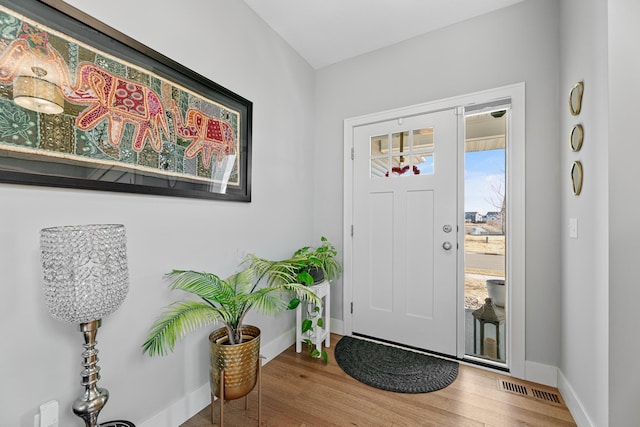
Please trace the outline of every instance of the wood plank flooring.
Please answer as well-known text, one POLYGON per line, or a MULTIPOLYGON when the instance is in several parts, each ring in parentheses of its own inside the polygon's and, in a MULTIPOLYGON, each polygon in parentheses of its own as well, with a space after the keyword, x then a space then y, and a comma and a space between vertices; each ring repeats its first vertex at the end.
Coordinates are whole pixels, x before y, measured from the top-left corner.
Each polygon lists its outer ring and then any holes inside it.
MULTIPOLYGON (((262 403, 261 426, 295 426, 300 427, 323 426, 407 426, 446 427, 577 426, 564 404, 504 391, 499 386, 499 379, 559 396, 557 389, 523 381, 477 368, 460 365, 459 375, 455 382, 445 389, 426 394, 403 394, 379 390, 361 383, 344 373, 337 364, 333 356, 333 349, 341 336, 332 334, 332 347, 328 349, 329 365, 324 365, 321 361, 311 359, 305 351, 297 355, 294 345, 265 365, 262 370, 262 403)), ((229 426, 258 426, 257 389, 249 394, 249 409, 245 411, 245 398, 226 402, 224 410, 224 425, 229 426)), ((210 407, 209 405, 180 427, 198 427, 211 426, 210 407)), ((218 402, 216 402, 216 424, 218 421, 218 402)))

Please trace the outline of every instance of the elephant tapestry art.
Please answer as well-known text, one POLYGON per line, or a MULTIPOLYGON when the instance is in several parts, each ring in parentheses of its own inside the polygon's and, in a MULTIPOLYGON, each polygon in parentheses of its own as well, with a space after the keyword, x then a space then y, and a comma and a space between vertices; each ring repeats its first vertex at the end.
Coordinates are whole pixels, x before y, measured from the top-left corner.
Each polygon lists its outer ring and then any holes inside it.
POLYGON ((15 162, 15 170, 20 170, 21 162, 41 159, 81 170, 75 178, 137 183, 139 179, 189 182, 205 185, 209 192, 225 192, 227 188, 240 185, 243 153, 239 145, 244 117, 234 108, 215 101, 168 79, 102 51, 0 6, 0 158, 7 163, 15 162))

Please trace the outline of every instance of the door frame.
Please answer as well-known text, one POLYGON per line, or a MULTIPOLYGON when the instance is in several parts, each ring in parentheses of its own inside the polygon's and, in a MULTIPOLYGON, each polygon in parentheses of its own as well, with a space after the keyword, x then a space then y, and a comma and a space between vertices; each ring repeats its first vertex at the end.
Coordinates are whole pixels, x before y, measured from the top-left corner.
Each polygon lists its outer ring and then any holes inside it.
MULTIPOLYGON (((511 109, 507 126, 508 149, 506 154, 507 174, 506 196, 508 201, 507 212, 507 252, 506 256, 507 280, 509 284, 507 298, 509 310, 507 318, 507 367, 511 376, 518 378, 525 378, 525 191, 525 83, 516 84, 376 113, 344 119, 344 184, 343 243, 343 331, 345 335, 352 335, 352 321, 351 306, 353 291, 352 237, 353 213, 353 162, 354 128, 378 122, 443 110, 457 108, 461 116, 465 107, 483 104, 511 98, 511 109)), ((462 360, 465 352, 464 338, 464 233, 458 233, 458 249, 457 308, 457 357, 462 360)), ((458 200, 459 206, 464 206, 464 179, 459 179, 458 200)), ((464 143, 464 120, 459 120, 459 138, 458 145, 461 150, 464 143)), ((460 209, 458 221, 458 228, 464 230, 464 209, 460 209)), ((463 171, 463 156, 459 155, 459 170, 463 171)))

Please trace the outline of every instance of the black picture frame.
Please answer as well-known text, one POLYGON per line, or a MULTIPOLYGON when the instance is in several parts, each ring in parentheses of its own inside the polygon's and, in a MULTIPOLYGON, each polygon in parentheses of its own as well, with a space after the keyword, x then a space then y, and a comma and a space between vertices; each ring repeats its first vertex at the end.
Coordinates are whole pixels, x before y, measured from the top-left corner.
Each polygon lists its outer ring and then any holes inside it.
POLYGON ((246 202, 251 202, 251 172, 252 102, 135 40, 60 0, 0 0, 0 19, 15 16, 23 27, 12 37, 0 33, 0 182, 4 183, 87 189, 246 202), (29 51, 32 57, 48 55, 54 75, 60 70, 62 84, 57 84, 63 97, 63 113, 49 114, 18 106, 17 77, 12 80, 10 74, 23 73, 8 53, 12 43, 17 46, 12 52, 29 51), (106 104, 98 88, 111 96, 120 86, 114 84, 113 89, 105 89, 104 80, 133 87, 131 94, 144 98, 137 106, 148 113, 122 116, 114 101, 106 104), (19 113, 21 120, 33 124, 30 133, 25 130, 18 136, 1 132, 15 116, 9 116, 8 106, 19 113), (75 57, 67 52, 59 53, 55 48, 72 46, 75 57), (31 45, 32 40, 41 41, 45 32, 50 44, 31 45), (100 65, 98 58, 118 71, 100 65), (95 63, 86 60, 87 56, 95 59, 95 63), (31 39, 29 31, 38 33, 31 39), (92 92, 84 91, 90 85, 92 92))

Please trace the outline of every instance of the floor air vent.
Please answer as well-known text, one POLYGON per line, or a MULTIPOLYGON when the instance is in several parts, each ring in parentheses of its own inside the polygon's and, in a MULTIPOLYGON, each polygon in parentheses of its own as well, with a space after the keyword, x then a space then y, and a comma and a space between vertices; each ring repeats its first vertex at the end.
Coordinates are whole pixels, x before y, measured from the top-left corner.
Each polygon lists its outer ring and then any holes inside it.
POLYGON ((525 396, 529 396, 528 390, 527 390, 526 386, 507 381, 503 380, 498 380, 499 384, 499 388, 505 391, 525 396))
POLYGON ((534 398, 538 400, 557 405, 564 405, 564 404, 559 394, 544 390, 534 388, 524 384, 498 379, 498 387, 500 390, 526 397, 534 398))
POLYGON ((557 404, 562 404, 562 401, 559 395, 556 393, 531 388, 534 397, 538 399, 557 404))

